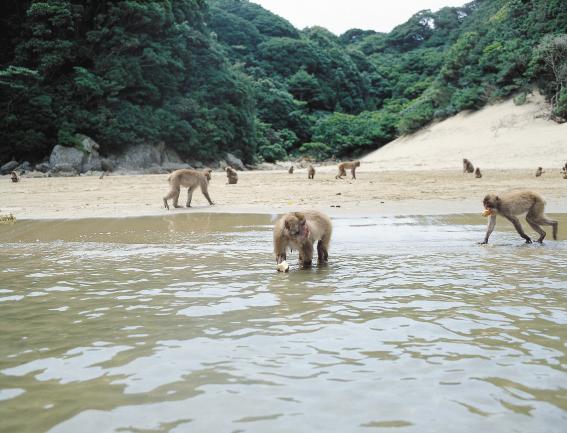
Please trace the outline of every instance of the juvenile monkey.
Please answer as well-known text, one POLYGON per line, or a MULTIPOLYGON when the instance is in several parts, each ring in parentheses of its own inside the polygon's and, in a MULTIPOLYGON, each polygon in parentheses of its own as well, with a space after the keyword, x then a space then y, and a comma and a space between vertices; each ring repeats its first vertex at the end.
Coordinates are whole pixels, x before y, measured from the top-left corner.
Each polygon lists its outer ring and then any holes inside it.
POLYGON ((228 166, 226 168, 226 172, 228 180, 228 184, 237 184, 238 180, 238 175, 236 171, 232 167, 228 166))
POLYGON ((491 212, 491 214, 483 244, 487 244, 490 236, 495 226, 497 215, 501 215, 510 221, 514 226, 519 235, 528 243, 532 243, 531 239, 524 231, 517 217, 516 216, 526 213, 526 221, 539 235, 537 242, 542 243, 547 233, 539 225, 550 225, 553 229, 553 238, 557 240, 558 222, 553 220, 548 219, 544 213, 545 203, 544 199, 539 194, 529 191, 515 191, 498 195, 491 193, 486 195, 483 201, 483 205, 486 210, 491 212))
POLYGON ((475 178, 482 178, 482 175, 480 170, 478 166, 475 171, 475 178))
POLYGON ((291 166, 288 171, 289 174, 293 174, 294 170, 294 166, 291 166))
POLYGON ((314 179, 315 172, 315 168, 311 165, 309 165, 308 170, 308 179, 314 179))
POLYGON ((356 179, 356 175, 355 174, 356 168, 360 166, 360 161, 358 160, 354 160, 356 161, 346 162, 340 163, 338 166, 339 173, 336 175, 336 179, 340 179, 344 176, 346 176, 346 169, 350 169, 351 171, 352 179, 356 179))
POLYGON ((313 211, 295 212, 287 213, 278 219, 275 224, 273 233, 274 249, 277 265, 286 260, 286 254, 288 247, 299 251, 299 264, 304 268, 310 267, 312 263, 313 251, 314 242, 318 241, 317 246, 318 261, 320 265, 327 262, 329 245, 332 232, 332 225, 331 220, 321 212, 313 211))
POLYGON ((474 167, 473 165, 468 159, 464 158, 463 161, 463 173, 473 173, 474 171, 474 167))
POLYGON ((14 171, 12 171, 11 174, 11 178, 12 182, 16 183, 20 181, 20 179, 18 173, 14 171))
POLYGON ((539 177, 544 173, 545 173, 542 168, 543 167, 538 167, 535 174, 535 177, 539 177))
POLYGON ((211 177, 212 169, 207 169, 200 171, 189 169, 180 169, 171 173, 168 179, 170 186, 170 191, 163 199, 164 205, 166 209, 169 209, 168 200, 173 198, 173 205, 175 208, 179 208, 178 201, 180 193, 180 188, 184 187, 188 188, 187 207, 191 207, 191 203, 193 191, 198 187, 200 187, 203 194, 208 201, 210 205, 214 204, 211 199, 208 192, 208 183, 211 177))

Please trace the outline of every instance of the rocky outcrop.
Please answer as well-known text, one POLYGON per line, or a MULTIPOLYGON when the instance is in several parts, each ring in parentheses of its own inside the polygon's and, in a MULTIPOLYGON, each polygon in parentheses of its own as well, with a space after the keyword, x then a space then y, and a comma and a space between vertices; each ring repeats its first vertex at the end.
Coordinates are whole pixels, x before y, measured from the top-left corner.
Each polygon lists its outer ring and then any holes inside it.
POLYGON ((49 159, 49 163, 52 171, 56 172, 71 171, 80 172, 82 167, 83 159, 85 155, 82 151, 75 148, 62 146, 63 145, 55 145, 49 159))
POLYGON ((13 160, 5 164, 0 167, 0 174, 3 175, 9 174, 20 165, 19 164, 17 161, 13 160))
POLYGON ((246 168, 243 162, 238 158, 232 154, 230 153, 226 153, 225 158, 226 163, 236 170, 244 171, 246 168))

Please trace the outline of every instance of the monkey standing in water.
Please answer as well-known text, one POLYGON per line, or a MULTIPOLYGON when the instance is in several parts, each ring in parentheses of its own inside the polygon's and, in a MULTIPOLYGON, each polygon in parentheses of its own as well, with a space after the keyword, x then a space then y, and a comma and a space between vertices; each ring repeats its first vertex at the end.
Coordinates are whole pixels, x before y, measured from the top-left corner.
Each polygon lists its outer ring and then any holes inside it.
POLYGON ((210 181, 212 169, 207 169, 200 171, 189 169, 180 169, 173 172, 168 179, 170 186, 170 191, 163 199, 164 205, 166 209, 169 209, 168 200, 173 198, 173 205, 175 208, 179 208, 178 201, 181 187, 188 187, 187 207, 191 207, 191 203, 193 191, 198 187, 200 187, 203 194, 208 201, 210 205, 214 205, 208 193, 208 182, 210 181))
POLYGON ((228 180, 228 184, 237 184, 238 180, 238 175, 236 171, 232 167, 228 166, 227 168, 226 166, 226 172, 228 180))
POLYGON ((310 267, 312 263, 313 251, 314 242, 318 241, 317 245, 318 263, 322 264, 328 261, 328 252, 332 231, 332 224, 330 219, 322 213, 317 211, 306 211, 302 212, 292 212, 284 215, 277 220, 275 224, 273 234, 274 250, 276 257, 276 261, 278 265, 286 260, 286 255, 288 247, 299 251, 299 263, 301 267, 306 268, 310 267))
POLYGON ((485 238, 482 244, 487 244, 490 236, 495 227, 497 215, 502 215, 512 223, 520 236, 528 243, 532 243, 531 239, 524 231, 517 217, 516 216, 526 213, 526 220, 531 227, 540 235, 537 242, 542 243, 547 233, 539 225, 550 225, 553 229, 553 238, 557 240, 558 222, 547 218, 544 213, 545 203, 544 199, 538 194, 530 191, 516 191, 498 195, 491 193, 486 195, 483 201, 483 205, 485 209, 484 216, 490 215, 490 218, 485 238))
POLYGON ((338 179, 342 179, 343 176, 346 176, 346 169, 350 169, 351 171, 352 179, 356 179, 356 175, 355 174, 356 168, 360 166, 360 161, 358 160, 354 160, 356 161, 346 162, 341 163, 337 166, 339 171, 335 178, 338 179))
POLYGON ((478 166, 475 171, 475 178, 482 178, 482 175, 480 170, 478 166))
POLYGON ((473 173, 474 171, 474 167, 473 165, 468 159, 464 158, 463 161, 463 173, 473 173))
POLYGON ((315 172, 315 168, 311 165, 309 165, 308 170, 308 179, 314 179, 315 172))

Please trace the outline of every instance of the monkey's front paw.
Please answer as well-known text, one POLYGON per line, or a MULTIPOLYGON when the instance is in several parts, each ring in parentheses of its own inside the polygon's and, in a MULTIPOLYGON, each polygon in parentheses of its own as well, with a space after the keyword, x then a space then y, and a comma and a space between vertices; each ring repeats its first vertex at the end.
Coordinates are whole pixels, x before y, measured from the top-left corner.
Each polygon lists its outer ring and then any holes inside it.
POLYGON ((526 242, 524 243, 528 244, 532 244, 532 240, 530 239, 526 239, 526 242))
POLYGON ((478 242, 479 245, 486 245, 489 243, 486 241, 481 241, 483 242, 478 242))

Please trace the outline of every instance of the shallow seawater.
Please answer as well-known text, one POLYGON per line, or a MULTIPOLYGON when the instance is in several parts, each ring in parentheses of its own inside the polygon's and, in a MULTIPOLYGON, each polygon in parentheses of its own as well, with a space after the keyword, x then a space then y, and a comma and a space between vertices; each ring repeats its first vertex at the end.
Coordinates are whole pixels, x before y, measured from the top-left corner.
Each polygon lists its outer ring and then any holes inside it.
POLYGON ((559 215, 561 240, 526 246, 506 223, 500 222, 487 247, 475 244, 483 238, 485 220, 479 216, 335 218, 329 266, 297 270, 296 253, 291 254, 291 273, 277 274, 272 250, 271 216, 263 215, 180 214, 169 217, 59 221, 20 221, 12 225, 0 225, 0 433, 211 432, 337 432, 566 432, 567 416, 567 215, 559 215))

